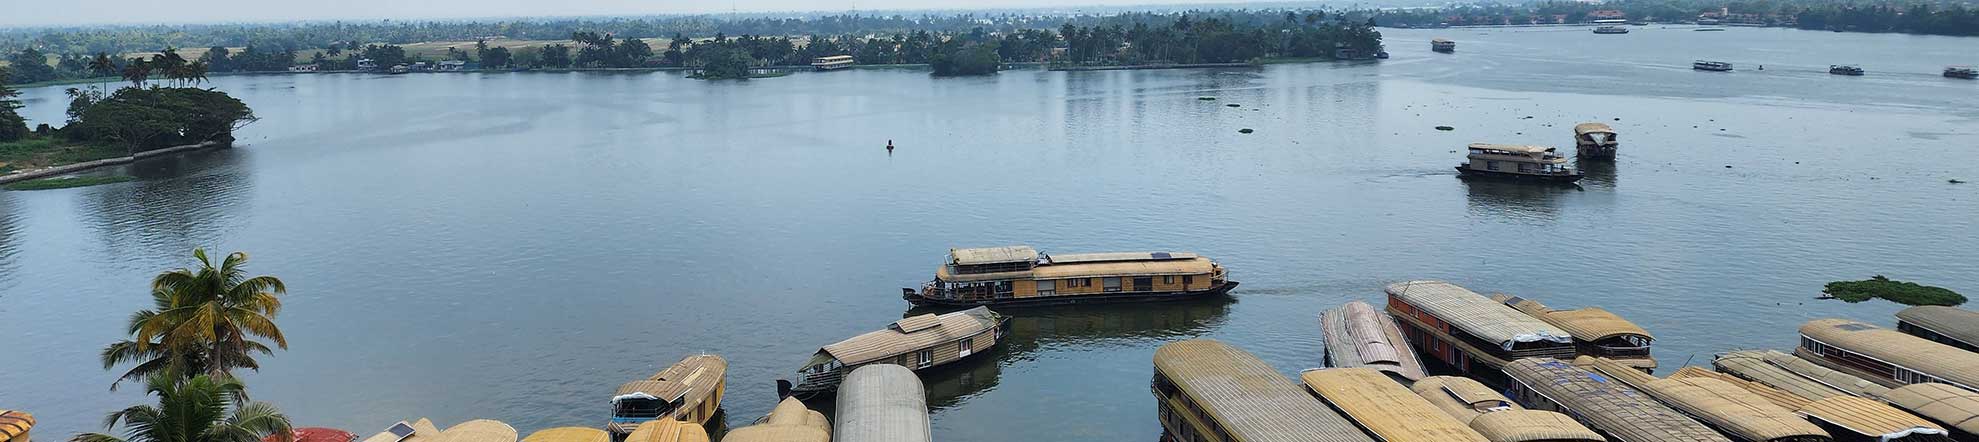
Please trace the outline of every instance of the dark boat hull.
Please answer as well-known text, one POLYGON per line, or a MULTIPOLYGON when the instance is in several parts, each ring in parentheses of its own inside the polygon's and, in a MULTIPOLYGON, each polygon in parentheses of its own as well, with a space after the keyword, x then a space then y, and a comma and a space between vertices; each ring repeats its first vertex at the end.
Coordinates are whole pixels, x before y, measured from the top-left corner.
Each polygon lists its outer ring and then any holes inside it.
POLYGON ((1613 146, 1598 147, 1592 146, 1587 146, 1583 147, 1579 147, 1577 154, 1579 158, 1589 160, 1613 161, 1616 157, 1617 147, 1613 146))
POLYGON ((1033 306, 1086 304, 1194 299, 1225 294, 1238 285, 1237 281, 1226 281, 1224 284, 1204 290, 1140 293, 1128 293, 1093 295, 1076 295, 1041 297, 970 300, 956 300, 928 298, 917 294, 902 296, 913 305, 922 306, 1033 306))
POLYGON ((1455 167, 1462 178, 1471 178, 1494 179, 1516 181, 1526 181, 1565 184, 1570 184, 1578 181, 1583 178, 1584 174, 1560 175, 1543 175, 1469 169, 1462 166, 1455 167))

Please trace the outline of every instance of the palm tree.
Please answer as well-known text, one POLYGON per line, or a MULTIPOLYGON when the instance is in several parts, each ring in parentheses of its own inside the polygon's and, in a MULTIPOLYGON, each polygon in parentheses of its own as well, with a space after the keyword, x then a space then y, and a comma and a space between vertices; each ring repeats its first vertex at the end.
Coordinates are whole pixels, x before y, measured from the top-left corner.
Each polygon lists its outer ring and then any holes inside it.
MULTIPOLYGON (((93 76, 106 78, 117 73, 117 67, 112 59, 105 53, 99 52, 89 61, 88 68, 91 72, 93 76)), ((98 89, 107 94, 107 82, 106 80, 98 89)))
POLYGON ((122 76, 126 81, 130 81, 134 87, 142 88, 144 83, 148 78, 153 68, 143 58, 131 58, 127 62, 122 71, 122 76))
POLYGON ((153 280, 154 309, 137 311, 129 320, 128 330, 132 338, 111 344, 102 351, 101 358, 106 370, 128 362, 136 364, 116 381, 130 380, 167 372, 227 376, 236 368, 259 369, 252 353, 273 354, 268 346, 250 338, 262 338, 272 341, 279 348, 286 349, 286 339, 273 321, 282 306, 279 295, 286 293, 284 282, 272 276, 247 277, 243 268, 248 256, 241 252, 230 253, 216 268, 203 249, 196 249, 193 254, 201 264, 197 270, 182 268, 162 273, 153 280))
POLYGON ((187 63, 184 69, 186 78, 191 83, 195 85, 202 83, 208 80, 207 75, 209 68, 209 63, 203 61, 194 61, 187 63))
POLYGON ((82 433, 71 438, 70 442, 259 442, 265 437, 275 434, 277 441, 291 441, 291 422, 272 404, 248 401, 243 383, 229 377, 214 377, 200 375, 182 381, 174 376, 155 376, 148 381, 148 392, 158 396, 159 405, 137 405, 109 414, 105 420, 105 430, 110 431, 121 423, 125 428, 125 438, 99 433, 82 433))

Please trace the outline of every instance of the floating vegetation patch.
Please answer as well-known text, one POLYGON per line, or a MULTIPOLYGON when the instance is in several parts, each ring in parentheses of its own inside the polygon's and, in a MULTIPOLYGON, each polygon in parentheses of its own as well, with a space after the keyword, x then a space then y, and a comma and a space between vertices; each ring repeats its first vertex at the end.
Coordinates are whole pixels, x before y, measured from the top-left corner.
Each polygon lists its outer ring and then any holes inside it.
POLYGON ((1909 282, 1891 280, 1881 275, 1876 275, 1872 279, 1859 281, 1837 281, 1826 284, 1823 293, 1837 299, 1852 303, 1862 302, 1874 298, 1880 298, 1908 305, 1926 305, 1955 306, 1965 303, 1967 298, 1951 290, 1939 287, 1927 286, 1909 282))

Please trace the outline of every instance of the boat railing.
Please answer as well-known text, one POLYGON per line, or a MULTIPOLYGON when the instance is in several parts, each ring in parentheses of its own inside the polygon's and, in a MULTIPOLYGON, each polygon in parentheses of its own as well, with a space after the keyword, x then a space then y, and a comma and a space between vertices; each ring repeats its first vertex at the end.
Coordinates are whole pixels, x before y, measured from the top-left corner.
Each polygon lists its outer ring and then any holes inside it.
POLYGON ((847 370, 841 369, 827 371, 816 373, 804 373, 800 372, 796 378, 795 385, 834 385, 841 381, 844 375, 847 370))
POLYGON ((1617 357, 1647 357, 1651 354, 1649 346, 1630 346, 1598 345, 1592 345, 1596 353, 1602 356, 1617 357))

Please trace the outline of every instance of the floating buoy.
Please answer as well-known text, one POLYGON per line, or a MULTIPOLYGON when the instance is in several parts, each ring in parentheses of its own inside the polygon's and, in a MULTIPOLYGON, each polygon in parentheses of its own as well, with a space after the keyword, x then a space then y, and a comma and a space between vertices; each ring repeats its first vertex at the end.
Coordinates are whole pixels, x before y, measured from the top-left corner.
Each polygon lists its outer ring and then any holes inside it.
POLYGON ((885 148, 890 155, 895 148, 893 142, 889 139, 885 148))

